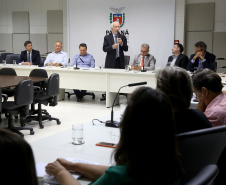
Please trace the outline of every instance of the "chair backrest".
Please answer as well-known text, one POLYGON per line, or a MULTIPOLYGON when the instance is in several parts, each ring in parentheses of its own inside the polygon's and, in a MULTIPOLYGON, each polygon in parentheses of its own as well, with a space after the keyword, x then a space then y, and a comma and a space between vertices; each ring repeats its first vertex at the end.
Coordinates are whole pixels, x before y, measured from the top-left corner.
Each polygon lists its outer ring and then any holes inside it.
POLYGON ((1 53, 0 59, 0 63, 2 63, 2 60, 5 60, 7 55, 12 54, 14 53, 1 53))
POLYGON ((7 54, 5 61, 6 59, 6 64, 13 64, 13 60, 18 60, 18 59, 20 55, 18 54, 9 54, 8 56, 7 54))
POLYGON ((216 60, 213 64, 213 71, 216 72, 217 70, 217 64, 216 60))
POLYGON ((14 100, 17 105, 28 105, 32 103, 33 102, 33 98, 34 94, 33 84, 32 80, 28 79, 29 80, 23 80, 17 85, 16 90, 14 97, 14 100))
POLYGON ((44 62, 46 59, 46 57, 40 57, 40 61, 39 66, 40 67, 44 66, 44 62))
POLYGON ((0 71, 0 75, 4 75, 17 76, 17 74, 14 68, 1 68, 0 71))
POLYGON ((52 96, 57 96, 59 93, 59 79, 60 81, 59 76, 59 74, 54 73, 49 77, 46 90, 47 95, 52 96))
POLYGON ((124 56, 125 60, 125 65, 129 65, 130 57, 131 56, 125 56, 127 55, 124 56))
POLYGON ((219 171, 219 169, 217 165, 215 164, 211 164, 206 166, 205 166, 196 176, 187 183, 184 185, 213 185, 215 179, 219 171))
POLYGON ((0 87, 0 114, 2 110, 2 89, 0 87))
POLYGON ((48 78, 48 74, 46 70, 44 69, 34 69, 30 72, 29 76, 32 77, 41 77, 48 78))
POLYGON ((188 182, 191 179, 204 167, 209 164, 217 164, 219 158, 226 145, 226 125, 215 127, 210 128, 193 131, 188 132, 179 134, 177 136, 179 148, 181 154, 182 164, 184 168, 185 172, 185 173, 181 180, 184 183, 188 182))

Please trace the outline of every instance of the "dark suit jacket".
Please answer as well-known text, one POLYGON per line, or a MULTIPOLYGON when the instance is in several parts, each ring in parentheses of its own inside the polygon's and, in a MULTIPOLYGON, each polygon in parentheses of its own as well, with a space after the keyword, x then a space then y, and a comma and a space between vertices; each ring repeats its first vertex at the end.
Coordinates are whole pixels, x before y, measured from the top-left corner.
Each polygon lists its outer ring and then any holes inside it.
MULTIPOLYGON (((186 69, 187 66, 189 62, 189 60, 187 56, 183 54, 179 54, 176 60, 175 65, 176 66, 186 69)), ((167 66, 171 66, 170 65, 173 59, 173 56, 169 56, 167 66)))
POLYGON ((208 119, 203 112, 197 109, 186 109, 188 110, 183 110, 175 112, 175 116, 176 126, 176 132, 177 134, 185 132, 191 131, 208 128, 212 127, 212 126, 208 119))
MULTIPOLYGON (((204 62, 203 63, 203 68, 208 68, 212 70, 213 70, 214 66, 214 64, 216 56, 208 52, 207 51, 204 58, 207 60, 204 62)), ((188 63, 187 70, 192 70, 195 68, 193 67, 198 67, 199 63, 199 57, 197 58, 196 59, 194 63, 191 62, 191 61, 195 55, 196 54, 192 54, 190 58, 189 65, 188 63)))
MULTIPOLYGON (((116 49, 113 49, 112 46, 114 43, 113 34, 109 34, 104 37, 103 50, 105 52, 107 52, 105 63, 105 68, 115 68, 116 64, 116 49)), ((119 44, 119 50, 120 64, 120 68, 124 69, 125 67, 124 51, 128 51, 127 40, 125 36, 120 34, 118 34, 118 38, 121 38, 123 42, 123 46, 120 46, 119 44)))
MULTIPOLYGON (((32 64, 35 65, 39 65, 40 61, 40 52, 36 50, 32 50, 32 64)), ((27 51, 25 50, 26 51, 22 51, 20 56, 17 61, 17 64, 23 62, 23 61, 26 62, 27 60, 27 51)))

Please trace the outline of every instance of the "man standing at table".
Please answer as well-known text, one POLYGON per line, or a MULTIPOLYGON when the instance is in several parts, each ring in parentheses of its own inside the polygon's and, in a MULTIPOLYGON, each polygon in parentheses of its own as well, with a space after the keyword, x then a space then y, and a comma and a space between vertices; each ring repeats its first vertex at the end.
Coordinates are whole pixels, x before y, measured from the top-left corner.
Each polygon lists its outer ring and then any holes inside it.
POLYGON ((194 68, 198 68, 196 69, 198 70, 205 68, 208 68, 212 70, 214 69, 214 64, 216 56, 206 51, 207 50, 207 46, 203 41, 199 41, 194 45, 195 47, 195 54, 192 54, 190 58, 190 62, 188 63, 187 70, 194 70, 194 68))
POLYGON ((21 52, 20 56, 17 61, 17 64, 28 65, 39 65, 40 61, 40 52, 36 50, 32 49, 32 42, 30 41, 26 41, 24 44, 25 50, 21 52))
MULTIPOLYGON (((85 43, 81 43, 79 46, 80 54, 75 55, 75 57, 73 59, 71 66, 76 66, 77 63, 77 67, 88 68, 94 68, 95 66, 95 62, 94 57, 90 54, 87 53, 87 45, 85 43)), ((74 92, 76 96, 77 100, 77 102, 81 102, 86 93, 86 90, 81 90, 81 91, 77 89, 74 89, 74 92)))
POLYGON ((68 64, 68 56, 66 52, 62 51, 62 43, 61 41, 57 41, 55 44, 55 51, 51 53, 49 53, 44 63, 44 66, 49 66, 49 65, 58 67, 61 66, 67 66, 68 64))
POLYGON ((131 68, 132 70, 136 69, 137 70, 141 70, 142 67, 144 67, 144 70, 154 70, 155 68, 156 59, 155 59, 153 55, 149 54, 149 45, 147 44, 142 44, 141 47, 141 53, 135 56, 134 60, 131 64, 131 68))
POLYGON ((107 52, 105 63, 105 68, 109 68, 124 69, 125 67, 124 51, 128 51, 127 40, 125 36, 120 34, 119 35, 120 23, 118 22, 113 22, 111 25, 111 29, 112 33, 109 34, 104 37, 103 50, 105 52, 107 52))
POLYGON ((172 49, 172 54, 174 55, 169 56, 167 64, 167 66, 176 66, 186 69, 187 66, 189 61, 188 57, 184 54, 182 54, 183 50, 184 50, 183 45, 179 43, 175 43, 173 48, 172 49))

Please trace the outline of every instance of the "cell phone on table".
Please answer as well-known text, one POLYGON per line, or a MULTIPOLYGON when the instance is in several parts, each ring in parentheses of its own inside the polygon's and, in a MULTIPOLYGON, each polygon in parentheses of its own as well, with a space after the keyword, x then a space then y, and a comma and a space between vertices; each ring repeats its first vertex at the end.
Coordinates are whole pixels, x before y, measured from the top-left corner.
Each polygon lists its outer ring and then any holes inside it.
POLYGON ((96 143, 96 146, 101 146, 106 147, 115 148, 116 146, 116 144, 115 143, 103 142, 100 142, 96 143))

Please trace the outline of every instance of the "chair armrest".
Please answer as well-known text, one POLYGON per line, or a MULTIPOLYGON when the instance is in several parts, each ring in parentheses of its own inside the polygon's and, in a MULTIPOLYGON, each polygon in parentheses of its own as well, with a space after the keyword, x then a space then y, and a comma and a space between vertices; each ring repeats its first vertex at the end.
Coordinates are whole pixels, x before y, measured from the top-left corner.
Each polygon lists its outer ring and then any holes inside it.
POLYGON ((33 86, 34 90, 38 89, 36 90, 38 90, 42 89, 38 86, 33 86))
POLYGON ((4 104, 8 99, 8 95, 4 94, 2 94, 3 102, 4 104))
POLYGON ((202 168, 200 172, 188 182, 184 185, 205 185, 212 184, 217 175, 219 171, 218 166, 214 164, 209 164, 211 165, 207 165, 203 168, 202 168))

